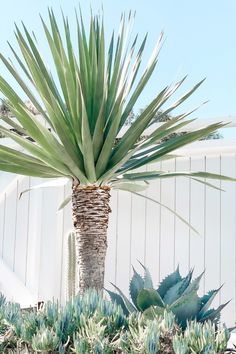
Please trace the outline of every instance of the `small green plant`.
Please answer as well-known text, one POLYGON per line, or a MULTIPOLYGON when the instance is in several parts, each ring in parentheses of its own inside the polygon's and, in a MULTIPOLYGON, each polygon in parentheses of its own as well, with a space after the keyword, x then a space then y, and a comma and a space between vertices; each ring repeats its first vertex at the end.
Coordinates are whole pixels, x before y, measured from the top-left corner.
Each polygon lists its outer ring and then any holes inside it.
POLYGON ((72 298, 76 295, 76 246, 76 241, 74 232, 70 232, 68 236, 68 245, 67 264, 67 298, 68 300, 72 298))
POLYGON ((20 310, 19 305, 7 302, 0 295, 0 313, 1 317, 0 325, 3 331, 0 335, 0 353, 9 354, 57 353, 62 354, 150 354, 223 354, 226 348, 229 337, 229 331, 225 328, 219 329, 210 322, 203 323, 188 322, 185 332, 179 327, 172 312, 165 310, 153 319, 150 319, 141 312, 134 312, 126 318, 120 306, 104 299, 103 294, 93 290, 89 290, 83 295, 74 296, 64 307, 57 302, 47 302, 38 310, 20 310))
POLYGON ((199 322, 204 322, 209 320, 218 325, 221 310, 228 304, 226 303, 221 305, 216 309, 209 309, 220 288, 209 291, 206 295, 199 297, 197 293, 203 273, 199 275, 196 279, 192 280, 193 271, 191 269, 186 277, 182 277, 179 272, 179 268, 165 278, 160 284, 157 290, 154 288, 152 279, 150 273, 146 267, 141 264, 144 270, 144 278, 133 269, 134 273, 130 283, 130 295, 132 302, 124 295, 120 289, 113 284, 118 293, 107 290, 112 301, 120 305, 126 315, 138 311, 142 311, 147 318, 152 319, 159 315, 163 314, 165 310, 173 312, 179 325, 184 329, 187 325, 187 321, 194 319, 199 322))
POLYGON ((224 352, 230 337, 229 331, 223 329, 217 330, 216 326, 209 321, 202 324, 193 321, 188 323, 185 332, 181 334, 176 334, 173 338, 173 348, 176 354, 183 354, 194 353, 209 354, 222 353, 224 352))

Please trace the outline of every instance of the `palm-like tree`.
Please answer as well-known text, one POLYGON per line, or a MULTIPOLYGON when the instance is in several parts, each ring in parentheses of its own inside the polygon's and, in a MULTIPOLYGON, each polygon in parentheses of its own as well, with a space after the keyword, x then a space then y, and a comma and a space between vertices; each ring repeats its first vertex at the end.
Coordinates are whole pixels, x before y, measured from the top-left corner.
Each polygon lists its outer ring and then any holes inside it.
POLYGON ((183 102, 200 86, 200 82, 169 107, 162 107, 182 84, 185 78, 178 82, 164 88, 143 111, 135 121, 117 141, 117 137, 139 97, 156 67, 159 50, 162 42, 162 34, 143 74, 138 76, 141 61, 146 41, 146 36, 136 52, 137 38, 136 36, 130 46, 125 43, 132 17, 130 14, 127 21, 122 15, 120 30, 117 39, 113 32, 107 52, 105 46, 103 19, 91 15, 89 35, 85 31, 82 16, 76 16, 77 49, 73 44, 68 20, 63 15, 64 37, 60 34, 59 26, 52 10, 49 10, 49 26, 42 19, 42 23, 52 56, 54 67, 53 74, 48 68, 40 53, 35 36, 30 34, 24 24, 22 31, 16 26, 16 37, 20 50, 20 55, 10 46, 21 73, 15 67, 10 60, 0 54, 0 58, 21 88, 43 119, 34 115, 15 90, 0 75, 0 90, 4 95, 11 113, 17 119, 12 119, 3 115, 2 120, 9 125, 9 129, 1 125, 0 131, 23 148, 24 153, 0 144, 0 170, 24 175, 48 178, 68 177, 72 183, 72 199, 73 219, 78 249, 79 285, 81 293, 88 287, 102 288, 104 278, 104 263, 107 245, 107 229, 110 209, 109 202, 111 188, 123 189, 136 192, 144 188, 138 181, 182 175, 195 178, 224 178, 219 176, 201 172, 187 173, 171 173, 163 171, 137 172, 138 168, 154 161, 170 158, 169 154, 176 149, 196 140, 219 128, 221 124, 217 123, 161 143, 163 138, 190 123, 184 119, 190 112, 178 116, 164 123, 143 139, 139 139, 145 129, 151 125, 153 118, 161 108, 163 117, 183 102))

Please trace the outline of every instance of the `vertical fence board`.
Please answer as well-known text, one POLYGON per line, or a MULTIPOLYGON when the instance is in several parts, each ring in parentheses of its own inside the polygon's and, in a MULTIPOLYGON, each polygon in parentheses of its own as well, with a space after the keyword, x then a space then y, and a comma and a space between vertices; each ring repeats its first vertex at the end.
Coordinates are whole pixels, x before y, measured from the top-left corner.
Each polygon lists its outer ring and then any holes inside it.
MULTIPOLYGON (((230 182, 221 182, 221 183, 222 189, 226 191, 221 193, 221 243, 220 247, 221 249, 220 272, 220 283, 224 284, 221 291, 220 298, 220 303, 224 303, 231 300, 231 302, 227 305, 222 314, 222 322, 226 321, 231 326, 235 326, 235 301, 230 299, 235 298, 235 283, 234 281, 236 272, 235 253, 235 235, 236 231, 235 224, 235 217, 236 213, 235 202, 235 193, 236 187, 234 183, 230 182)), ((234 155, 228 155, 221 159, 221 173, 224 175, 235 176, 236 160, 234 155)))
POLYGON ((9 268, 13 270, 14 262, 15 239, 16 233, 17 208, 18 190, 18 180, 12 184, 10 189, 8 189, 6 196, 5 214, 4 229, 3 255, 3 258, 9 268))
MULTIPOLYGON (((62 303, 64 303, 66 299, 67 287, 67 275, 68 253, 68 237, 70 230, 71 232, 73 228, 72 221, 72 217, 71 202, 70 202, 62 209, 64 210, 60 211, 59 217, 62 218, 62 226, 61 245, 62 249, 61 250, 61 258, 62 262, 61 267, 61 276, 60 299, 62 303)), ((58 205, 60 205, 62 201, 66 198, 71 195, 71 184, 69 181, 62 189, 60 194, 60 198, 61 198, 58 205)))
POLYGON ((43 194, 42 205, 41 247, 40 256, 40 280, 39 297, 46 300, 53 297, 60 298, 60 294, 61 268, 61 231, 58 227, 58 211, 59 201, 61 200, 61 196, 59 197, 61 189, 59 188, 55 188, 49 189, 47 188, 42 191, 43 194))
MULTIPOLYGON (((42 221, 41 217, 42 213, 42 189, 37 189, 29 192, 28 195, 28 214, 27 237, 27 256, 25 276, 25 284, 28 289, 38 298, 39 285, 40 261, 40 255, 41 235, 42 221)), ((29 182, 29 186, 32 187, 36 186, 43 181, 39 178, 30 178, 29 182)), ((50 210, 47 211, 50 213, 50 210)))
MULTIPOLYGON (((197 230, 198 234, 193 231, 190 232, 190 265, 193 269, 194 266, 194 275, 199 275, 203 272, 205 268, 204 255, 204 236, 205 214, 205 193, 206 189, 204 184, 191 179, 190 188, 190 204, 191 208, 190 213, 190 222, 193 227, 197 230)), ((196 172, 199 171, 204 171, 205 167, 205 161, 204 157, 191 157, 191 170, 196 172)), ((204 290, 204 282, 202 278, 200 285, 199 292, 202 294, 204 290)))
MULTIPOLYGON (((174 264, 175 246, 174 248, 175 240, 175 216, 171 211, 167 210, 163 207, 161 207, 161 213, 160 215, 161 219, 160 228, 161 232, 160 239, 160 262, 159 266, 160 276, 160 280, 164 278, 169 273, 173 272, 174 268, 174 264)), ((160 185, 160 202, 164 205, 168 207, 173 210, 175 209, 175 181, 172 177, 171 179, 165 179, 161 180, 160 185)), ((166 171, 170 170, 171 171, 175 170, 175 165, 173 164, 173 160, 162 162, 161 166, 161 170, 166 171)))
POLYGON ((0 200, 0 258, 2 258, 3 254, 3 245, 4 241, 5 227, 5 215, 6 197, 6 193, 4 192, 0 197, 1 197, 0 200))
MULTIPOLYGON (((175 217, 175 234, 176 232, 175 241, 175 268, 179 263, 181 273, 186 274, 189 270, 190 266, 189 262, 190 244, 190 230, 189 226, 184 223, 177 217, 175 217)), ((177 177, 175 186, 176 190, 176 203, 175 207, 176 211, 186 222, 190 223, 190 179, 182 177, 177 177)), ((181 158, 176 160, 176 170, 181 172, 182 171, 190 171, 190 160, 181 158)))
MULTIPOLYGON (((117 246, 116 253, 116 261, 115 280, 115 284, 123 290, 128 295, 129 274, 130 258, 130 241, 128 236, 129 234, 131 218, 130 211, 131 197, 130 193, 122 191, 118 191, 118 209, 117 214, 118 218, 117 223, 117 237, 116 242, 117 246)), ((134 234, 135 238, 137 236, 134 234)))
POLYGON ((112 191, 111 196, 111 209, 109 226, 108 231, 108 246, 106 259, 105 268, 105 287, 109 289, 111 289, 110 282, 115 283, 116 279, 115 280, 116 268, 116 250, 117 222, 117 212, 118 196, 118 192, 116 191, 112 191))
MULTIPOLYGON (((212 188, 206 187, 206 208, 205 215, 206 219, 205 234, 205 252, 204 250, 205 266, 206 271, 205 274, 205 291, 216 288, 220 286, 220 263, 221 227, 221 211, 220 204, 221 192, 212 188)), ((210 158, 206 158, 206 172, 220 173, 220 156, 214 156, 210 158)), ((207 179, 208 182, 213 183, 220 188, 220 182, 207 179)), ((213 305, 217 305, 219 302, 219 298, 218 294, 214 301, 213 305)))
MULTIPOLYGON (((159 275, 159 259, 160 253, 159 255, 160 232, 160 205, 151 201, 147 200, 146 215, 146 235, 145 258, 145 263, 153 277, 154 285, 160 282, 159 275)), ((156 181, 151 181, 146 193, 147 196, 156 200, 159 200, 160 196, 160 180, 154 180, 156 181)), ((152 171, 155 170, 159 170, 159 164, 151 164, 148 169, 152 171)))
POLYGON ((26 280, 27 254, 28 233, 29 211, 29 204, 30 192, 25 193, 20 197, 20 193, 25 190, 29 189, 29 178, 24 178, 18 182, 17 211, 16 228, 15 241, 14 264, 13 269, 16 274, 24 284, 26 280))

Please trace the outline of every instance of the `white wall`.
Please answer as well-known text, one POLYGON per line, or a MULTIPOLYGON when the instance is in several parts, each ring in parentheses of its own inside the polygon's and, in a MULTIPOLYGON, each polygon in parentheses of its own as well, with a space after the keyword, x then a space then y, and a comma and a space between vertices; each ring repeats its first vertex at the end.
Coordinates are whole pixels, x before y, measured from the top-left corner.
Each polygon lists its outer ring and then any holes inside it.
MULTIPOLYGON (((112 192, 112 209, 108 237, 109 245, 106 266, 106 283, 109 287, 109 281, 114 282, 127 293, 129 280, 132 273, 131 264, 141 271, 137 259, 146 264, 149 268, 156 284, 179 264, 183 275, 193 266, 197 275, 205 269, 205 275, 200 289, 201 293, 225 284, 215 302, 215 306, 232 298, 231 302, 224 311, 223 319, 229 325, 234 325, 236 314, 236 208, 236 184, 228 182, 214 182, 223 188, 225 192, 210 189, 204 185, 186 178, 153 181, 146 193, 179 213, 199 231, 200 235, 196 234, 165 208, 139 197, 122 192, 112 192)), ((70 186, 31 191, 19 199, 19 193, 30 186, 39 183, 37 179, 19 177, 15 179, 0 195, 0 256, 9 270, 13 272, 37 301, 54 297, 65 300, 66 237, 71 227, 71 212, 69 204, 63 211, 57 212, 58 205, 70 191, 70 186)), ((199 142, 183 152, 185 157, 149 166, 148 169, 180 170, 205 170, 236 177, 236 143, 228 145, 224 142, 199 142)), ((0 264, 0 286, 3 291, 8 288, 7 279, 1 271, 0 264)))

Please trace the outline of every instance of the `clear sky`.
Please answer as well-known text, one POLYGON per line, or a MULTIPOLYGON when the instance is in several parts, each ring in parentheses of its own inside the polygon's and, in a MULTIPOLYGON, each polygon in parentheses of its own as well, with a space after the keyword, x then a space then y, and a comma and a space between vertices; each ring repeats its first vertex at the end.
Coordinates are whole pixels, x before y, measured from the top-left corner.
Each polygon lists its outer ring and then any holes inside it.
MULTIPOLYGON (((198 118, 211 117, 224 117, 236 114, 236 0, 230 0, 154 0, 122 0, 116 1, 106 0, 102 2, 94 0, 89 1, 83 0, 79 1, 69 0, 20 0, 1 1, 0 42, 0 51, 6 55, 10 54, 6 43, 8 39, 14 45, 14 21, 18 24, 22 21, 38 35, 42 47, 44 43, 39 15, 40 12, 43 17, 47 17, 47 7, 51 6, 60 17, 60 7, 72 20, 74 16, 74 8, 80 5, 85 19, 89 18, 90 6, 95 13, 102 5, 108 34, 114 28, 118 28, 121 11, 136 10, 136 18, 134 32, 140 33, 140 41, 147 31, 149 33, 145 59, 146 61, 162 29, 165 34, 165 42, 160 57, 159 63, 154 76, 139 102, 140 107, 145 106, 152 97, 165 85, 188 74, 188 78, 185 84, 185 89, 189 88, 206 76, 206 81, 183 108, 189 109, 208 99, 209 103, 200 109, 197 114, 198 118)), ((8 79, 8 75, 0 63, 0 69, 8 79)))

